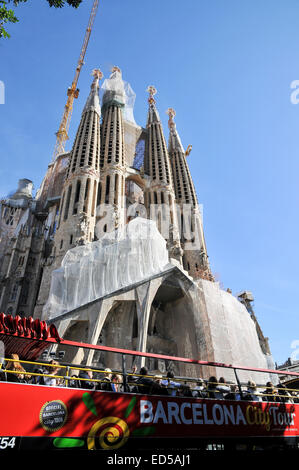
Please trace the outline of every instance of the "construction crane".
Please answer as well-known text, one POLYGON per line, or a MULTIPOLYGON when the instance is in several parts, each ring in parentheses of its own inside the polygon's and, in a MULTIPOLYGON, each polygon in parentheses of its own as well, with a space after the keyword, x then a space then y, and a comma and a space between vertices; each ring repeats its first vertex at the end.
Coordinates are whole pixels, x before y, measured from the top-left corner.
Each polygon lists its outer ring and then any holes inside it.
POLYGON ((77 65, 75 75, 71 87, 68 88, 67 93, 67 100, 62 118, 59 129, 56 134, 56 143, 53 156, 52 163, 56 160, 57 156, 65 152, 65 144, 68 139, 68 133, 73 107, 74 99, 78 98, 79 92, 77 85, 79 77, 82 67, 84 63, 84 59, 92 29, 94 21, 97 11, 99 3, 99 0, 94 0, 89 20, 79 58, 77 65))

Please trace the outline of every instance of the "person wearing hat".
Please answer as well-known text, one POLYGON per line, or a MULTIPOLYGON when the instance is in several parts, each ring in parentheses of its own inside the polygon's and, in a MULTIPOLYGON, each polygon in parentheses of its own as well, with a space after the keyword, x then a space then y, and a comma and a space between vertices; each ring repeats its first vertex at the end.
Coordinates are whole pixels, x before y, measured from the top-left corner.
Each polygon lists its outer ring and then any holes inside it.
POLYGON ((257 393, 257 387, 254 381, 250 381, 250 379, 247 384, 247 390, 246 394, 244 398, 245 400, 254 401, 258 401, 258 402, 262 401, 262 400, 261 396, 257 393))
POLYGON ((112 373, 111 369, 107 368, 105 368, 104 373, 104 377, 101 383, 100 384, 100 389, 104 391, 113 391, 112 382, 111 384, 112 373))

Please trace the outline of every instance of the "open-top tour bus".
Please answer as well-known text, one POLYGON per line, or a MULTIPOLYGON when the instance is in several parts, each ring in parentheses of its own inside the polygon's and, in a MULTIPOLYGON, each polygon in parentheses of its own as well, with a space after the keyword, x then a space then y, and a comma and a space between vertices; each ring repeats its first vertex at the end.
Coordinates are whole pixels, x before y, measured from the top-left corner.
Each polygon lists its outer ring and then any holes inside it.
MULTIPOLYGON (((70 341, 60 338, 54 325, 47 326, 45 322, 0 314, 0 340, 4 350, 4 361, 2 360, 0 391, 0 449, 84 449, 121 451, 127 449, 208 449, 219 448, 250 449, 289 448, 294 449, 298 448, 299 405, 296 398, 280 399, 276 398, 271 401, 254 401, 230 399, 200 398, 175 394, 144 393, 128 386, 139 374, 126 371, 126 356, 183 362, 196 365, 229 368, 235 371, 236 381, 242 396, 242 385, 238 379, 237 370, 249 370, 279 375, 299 377, 299 373, 289 373, 276 370, 253 369, 192 359, 153 354, 70 341), (81 379, 81 389, 73 385, 77 378, 72 377, 72 370, 85 367, 60 363, 60 369, 58 378, 62 383, 58 386, 49 386, 32 383, 34 378, 51 375, 33 371, 38 366, 46 365, 38 361, 44 351, 59 344, 59 348, 68 347, 100 350, 121 354, 123 367, 118 373, 122 378, 122 391, 116 392, 84 388, 85 379, 81 379), (15 378, 21 373, 9 368, 9 356, 13 353, 18 354, 21 363, 32 379, 22 383, 15 378)), ((101 379, 93 379, 97 386, 101 379)))

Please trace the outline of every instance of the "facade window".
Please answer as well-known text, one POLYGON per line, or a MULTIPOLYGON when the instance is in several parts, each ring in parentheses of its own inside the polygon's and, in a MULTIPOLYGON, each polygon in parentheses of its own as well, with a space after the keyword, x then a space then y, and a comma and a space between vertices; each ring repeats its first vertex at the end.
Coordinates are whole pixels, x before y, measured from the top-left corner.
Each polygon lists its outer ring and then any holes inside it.
POLYGON ((70 237, 70 245, 74 244, 73 243, 73 234, 71 234, 70 237))
POLYGON ((117 204, 118 200, 118 188, 119 176, 117 173, 115 176, 115 180, 114 197, 114 204, 117 204))
POLYGON ((58 220, 58 224, 57 229, 60 224, 63 208, 64 205, 65 191, 62 196, 61 202, 60 205, 60 210, 58 210, 59 216, 58 220))
POLYGON ((25 257, 24 256, 20 256, 18 262, 18 266, 23 266, 25 257))
POLYGON ((90 179, 87 179, 85 188, 84 203, 83 211, 86 212, 87 212, 88 202, 89 193, 90 187, 90 179))
POLYGON ((63 240, 61 240, 60 243, 60 249, 62 249, 63 245, 63 240))
POLYGON ((81 181, 79 180, 78 179, 76 186, 76 190, 75 197, 74 201, 73 214, 76 215, 78 211, 78 205, 80 194, 81 185, 81 181))
POLYGON ((4 212, 4 216, 6 225, 8 225, 12 226, 14 221, 14 217, 16 210, 16 208, 10 207, 11 208, 6 208, 4 212))
POLYGON ((72 186, 70 186, 68 190, 68 192, 65 208, 64 215, 64 219, 65 221, 68 217, 68 214, 70 202, 72 190, 72 186))
POLYGON ((36 260, 35 258, 30 256, 28 259, 28 266, 34 267, 36 260))
POLYGON ((109 199, 110 185, 110 177, 111 176, 107 175, 106 182, 106 186, 105 199, 105 203, 107 204, 109 203, 109 199))
POLYGON ((99 182, 98 185, 97 201, 97 205, 98 207, 101 203, 102 187, 101 182, 99 182))
POLYGON ((97 189, 97 183, 98 182, 94 181, 93 196, 92 201, 91 214, 92 218, 95 214, 96 197, 97 189))
POLYGON ((29 287, 30 285, 28 280, 24 280, 20 297, 20 304, 22 305, 26 305, 28 301, 29 289, 29 287))
POLYGON ((18 290, 18 285, 19 284, 15 283, 12 288, 10 297, 10 301, 13 302, 15 301, 17 296, 18 290))

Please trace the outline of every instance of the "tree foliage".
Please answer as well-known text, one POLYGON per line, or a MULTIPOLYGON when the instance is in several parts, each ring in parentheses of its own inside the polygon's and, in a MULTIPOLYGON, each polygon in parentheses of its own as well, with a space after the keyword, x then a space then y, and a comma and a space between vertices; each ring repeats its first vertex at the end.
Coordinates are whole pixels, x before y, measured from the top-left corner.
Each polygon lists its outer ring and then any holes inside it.
MULTIPOLYGON (((19 21, 15 14, 14 10, 11 9, 10 6, 17 6, 21 3, 25 3, 29 0, 0 0, 0 38, 11 37, 8 33, 5 28, 6 23, 15 23, 19 21)), ((82 0, 46 0, 50 7, 61 8, 67 4, 75 8, 76 8, 81 4, 82 0)))

